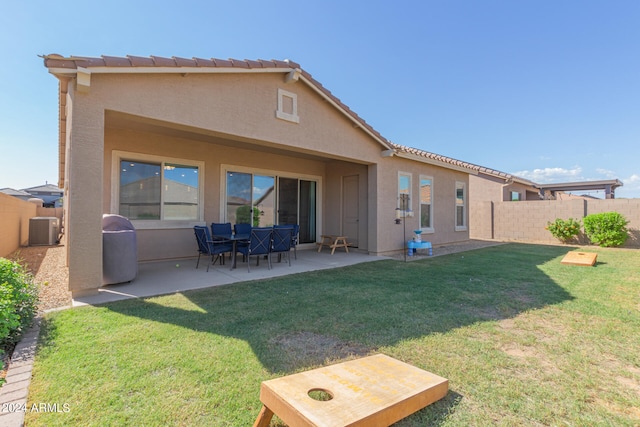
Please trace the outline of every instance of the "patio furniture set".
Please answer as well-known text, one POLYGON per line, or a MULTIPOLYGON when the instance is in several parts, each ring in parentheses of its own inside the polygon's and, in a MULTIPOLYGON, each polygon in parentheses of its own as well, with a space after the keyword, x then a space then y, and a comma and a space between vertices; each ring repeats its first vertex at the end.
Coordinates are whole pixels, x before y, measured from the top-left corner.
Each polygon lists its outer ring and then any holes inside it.
POLYGON ((231 223, 212 223, 210 228, 205 226, 193 226, 198 246, 198 260, 196 266, 198 268, 201 255, 211 256, 211 261, 207 266, 207 270, 219 260, 221 266, 225 264, 225 254, 229 254, 231 258, 231 269, 236 268, 237 260, 237 253, 241 253, 247 262, 248 271, 250 272, 250 257, 255 256, 257 260, 255 265, 259 265, 260 257, 266 257, 268 264, 268 268, 271 269, 271 254, 278 254, 278 260, 281 261, 282 257, 286 257, 290 267, 291 266, 290 251, 294 249, 294 256, 297 260, 297 250, 299 231, 299 224, 274 225, 273 227, 253 227, 249 224, 235 224, 232 229, 231 223))

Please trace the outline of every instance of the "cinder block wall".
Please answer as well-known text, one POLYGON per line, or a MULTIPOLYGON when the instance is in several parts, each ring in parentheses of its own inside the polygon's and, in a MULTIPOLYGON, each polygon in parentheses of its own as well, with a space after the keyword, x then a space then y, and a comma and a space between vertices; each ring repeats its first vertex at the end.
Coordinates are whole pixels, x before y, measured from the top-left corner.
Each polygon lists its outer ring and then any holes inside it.
POLYGON ((628 227, 630 237, 623 247, 640 247, 640 199, 620 199, 598 200, 574 199, 563 201, 532 201, 510 202, 478 202, 470 205, 470 238, 481 239, 493 239, 503 241, 517 241, 535 243, 559 243, 545 227, 557 218, 565 219, 572 218, 581 220, 588 214, 607 212, 620 212, 629 222, 628 227))
POLYGON ((37 205, 0 192, 0 257, 6 257, 21 246, 27 246, 29 239, 29 219, 37 215, 37 205))

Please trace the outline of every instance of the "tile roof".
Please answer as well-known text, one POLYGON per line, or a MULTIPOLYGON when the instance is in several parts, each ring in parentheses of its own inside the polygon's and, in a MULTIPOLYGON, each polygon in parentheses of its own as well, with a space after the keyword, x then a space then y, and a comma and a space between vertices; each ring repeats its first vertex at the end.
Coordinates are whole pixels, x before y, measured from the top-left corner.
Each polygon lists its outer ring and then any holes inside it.
POLYGON ((268 68, 296 69, 300 68, 299 64, 292 61, 284 60, 248 60, 228 59, 228 60, 213 58, 208 59, 196 58, 186 59, 188 58, 173 57, 169 58, 156 56, 144 57, 128 55, 124 57, 103 56, 99 57, 90 57, 76 56, 66 57, 56 54, 52 54, 43 56, 46 68, 69 69, 103 67, 176 67, 223 68, 240 68, 245 69, 268 68))
POLYGON ((73 70, 79 68, 122 67, 124 73, 126 68, 144 67, 191 68, 228 68, 232 70, 281 69, 284 73, 288 70, 298 70, 305 80, 312 86, 331 100, 357 123, 366 130, 384 146, 398 152, 405 153, 465 169, 494 176, 505 179, 514 179, 534 185, 534 183, 509 174, 445 156, 414 148, 393 143, 384 137, 363 119, 327 89, 309 73, 302 69, 298 63, 288 60, 246 60, 230 59, 226 60, 215 58, 206 59, 200 58, 161 57, 155 56, 143 57, 128 55, 124 57, 103 56, 99 57, 83 57, 79 56, 65 57, 58 54, 43 55, 45 66, 50 69, 66 69, 73 70))
POLYGON ((482 166, 441 155, 427 151, 415 148, 392 143, 394 149, 401 153, 405 153, 439 162, 442 162, 466 169, 470 169, 480 174, 486 174, 506 180, 514 180, 532 186, 538 185, 533 182, 517 176, 482 166))

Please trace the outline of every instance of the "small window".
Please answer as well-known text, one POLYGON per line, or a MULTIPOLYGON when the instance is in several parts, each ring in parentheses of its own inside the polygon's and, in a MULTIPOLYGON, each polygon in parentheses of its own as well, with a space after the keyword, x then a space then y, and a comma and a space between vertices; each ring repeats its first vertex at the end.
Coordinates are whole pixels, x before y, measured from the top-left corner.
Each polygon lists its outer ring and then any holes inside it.
POLYGON ((511 195, 510 200, 513 201, 519 201, 521 200, 520 195, 520 193, 518 192, 511 191, 510 193, 511 195))
POLYGON ((405 217, 412 216, 411 199, 411 187, 412 175, 408 173, 399 172, 398 177, 398 191, 397 208, 400 216, 405 217))
POLYGON ((462 231, 466 230, 466 187, 465 183, 460 182, 456 182, 456 220, 455 231, 462 231))
POLYGON ((433 184, 432 186, 433 181, 431 177, 421 176, 420 179, 420 229, 433 229, 432 219, 433 207, 432 199, 433 184))
POLYGON ((277 118, 285 120, 296 123, 299 123, 299 119, 297 105, 297 95, 293 93, 280 89, 278 89, 278 104, 276 114, 277 118))

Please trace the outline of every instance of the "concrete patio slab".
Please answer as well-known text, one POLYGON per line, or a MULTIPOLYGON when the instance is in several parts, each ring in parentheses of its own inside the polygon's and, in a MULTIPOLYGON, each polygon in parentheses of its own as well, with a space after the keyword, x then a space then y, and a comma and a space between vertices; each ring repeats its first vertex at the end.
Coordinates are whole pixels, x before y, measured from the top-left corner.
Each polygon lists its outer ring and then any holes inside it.
POLYGON ((131 298, 141 298, 253 280, 258 280, 311 271, 341 267, 366 262, 388 259, 390 257, 374 256, 352 250, 348 253, 319 253, 314 249, 298 250, 297 259, 291 254, 291 267, 285 259, 278 263, 275 255, 272 259, 272 269, 269 270, 267 260, 262 259, 257 267, 255 257, 251 261, 251 272, 247 271, 247 263, 238 258, 237 269, 231 270, 231 263, 228 258, 225 265, 221 266, 217 263, 206 271, 208 259, 201 258, 199 268, 196 269, 196 258, 190 259, 156 262, 140 263, 138 275, 135 280, 127 283, 105 286, 99 289, 97 294, 74 298, 73 306, 93 305, 131 298))

